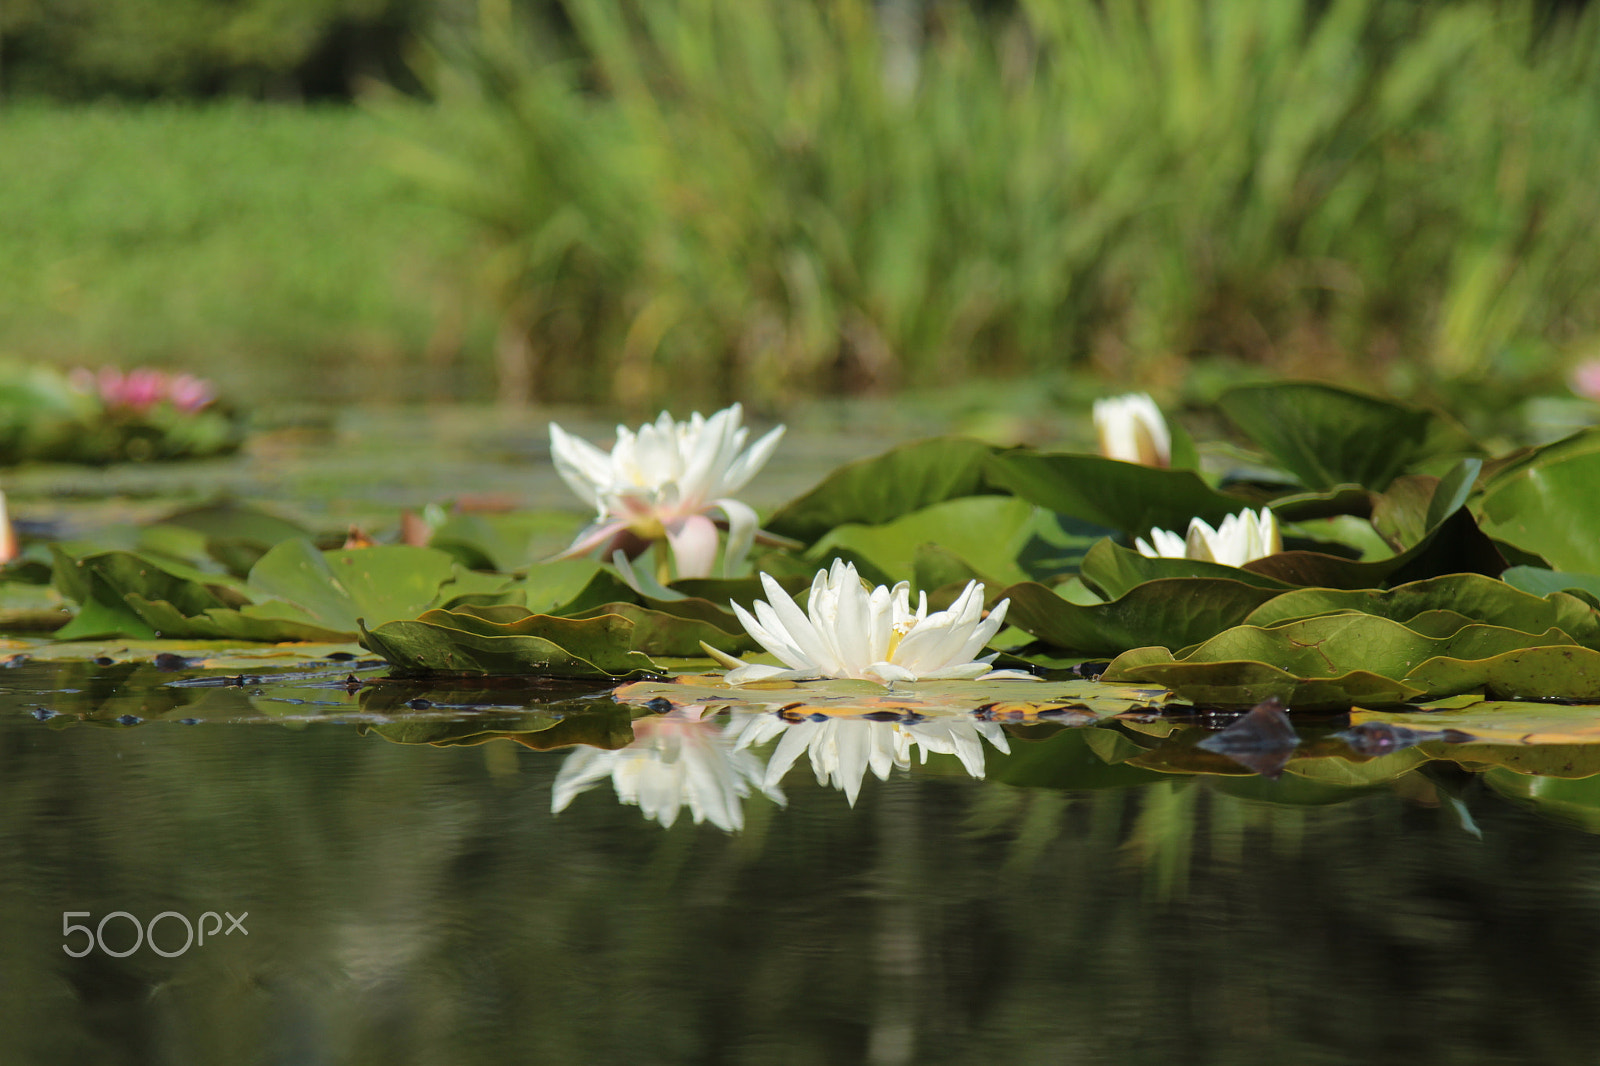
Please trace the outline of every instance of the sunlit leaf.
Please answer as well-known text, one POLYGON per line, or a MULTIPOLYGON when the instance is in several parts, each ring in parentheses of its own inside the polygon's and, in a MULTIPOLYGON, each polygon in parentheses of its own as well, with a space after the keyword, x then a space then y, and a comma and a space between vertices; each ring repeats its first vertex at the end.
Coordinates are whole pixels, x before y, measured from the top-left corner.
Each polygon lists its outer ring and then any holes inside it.
POLYGON ((946 437, 911 443, 875 457, 844 465, 830 474, 814 489, 778 510, 764 525, 772 532, 811 544, 836 526, 852 523, 880 525, 909 513, 946 500, 993 491, 984 480, 984 463, 996 449, 979 441, 946 437))
POLYGON ((975 496, 943 501, 880 525, 845 524, 832 529, 817 544, 811 553, 818 558, 840 548, 869 561, 894 581, 912 579, 920 548, 933 544, 968 564, 975 572, 1003 585, 1025 579, 1015 560, 1029 534, 1034 508, 1029 502, 1001 496, 975 496))
POLYGON ((1239 429, 1307 487, 1320 490, 1351 482, 1382 492, 1394 478, 1421 459, 1441 452, 1470 450, 1470 442, 1460 430, 1435 411, 1327 384, 1308 382, 1279 382, 1232 387, 1218 398, 1218 407, 1239 429))
POLYGON ((1593 489, 1600 481, 1600 431, 1590 429, 1537 450, 1487 479, 1479 504, 1484 531, 1543 557, 1553 569, 1600 574, 1600 496, 1593 489))
POLYGON ((1349 611, 1371 614, 1407 624, 1427 612, 1446 610, 1475 621, 1526 632, 1541 632, 1554 626, 1585 645, 1600 646, 1600 617, 1582 601, 1558 591, 1543 597, 1524 592, 1503 581, 1472 574, 1453 574, 1398 586, 1391 589, 1342 590, 1310 588, 1286 592, 1263 603, 1249 614, 1245 624, 1263 627, 1329 613, 1349 611))
POLYGON ((1192 471, 1156 468, 1077 453, 1040 453, 1025 448, 996 453, 987 465, 990 482, 1050 511, 1125 532, 1143 534, 1153 527, 1182 531, 1197 516, 1215 525, 1228 515, 1240 513, 1251 505, 1248 501, 1219 493, 1192 471))

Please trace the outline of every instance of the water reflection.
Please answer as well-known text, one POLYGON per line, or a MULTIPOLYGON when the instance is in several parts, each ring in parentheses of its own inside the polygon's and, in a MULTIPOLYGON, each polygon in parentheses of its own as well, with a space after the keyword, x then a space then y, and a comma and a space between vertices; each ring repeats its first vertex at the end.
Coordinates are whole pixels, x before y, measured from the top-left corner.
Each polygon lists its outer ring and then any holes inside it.
POLYGON ((885 782, 893 769, 909 770, 914 751, 925 765, 931 753, 953 755, 972 778, 985 777, 983 739, 1002 753, 1011 751, 1001 725, 965 716, 921 717, 908 720, 882 721, 819 715, 797 723, 771 713, 735 716, 729 728, 741 750, 779 738, 767 766, 765 782, 773 786, 785 776, 803 754, 808 757, 817 782, 843 791, 851 807, 855 805, 868 770, 885 782))
POLYGON ((737 743, 720 722, 708 718, 705 707, 678 708, 658 717, 642 719, 633 723, 634 741, 615 751, 580 744, 567 756, 553 784, 551 809, 554 814, 565 810, 577 796, 609 778, 620 803, 639 806, 644 816, 670 829, 686 805, 696 825, 706 820, 728 832, 744 828, 742 800, 756 790, 782 806, 786 799, 760 759, 737 743))

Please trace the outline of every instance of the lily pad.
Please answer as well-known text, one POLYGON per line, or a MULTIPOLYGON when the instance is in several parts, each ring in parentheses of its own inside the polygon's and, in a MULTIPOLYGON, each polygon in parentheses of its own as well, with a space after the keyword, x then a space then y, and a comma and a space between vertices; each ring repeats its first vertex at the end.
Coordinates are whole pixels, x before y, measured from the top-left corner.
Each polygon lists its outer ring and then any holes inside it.
POLYGON ((569 617, 581 619, 610 615, 626 618, 633 623, 632 649, 652 656, 681 658, 702 656, 702 642, 734 656, 759 650, 761 646, 742 629, 735 616, 703 600, 651 601, 656 609, 633 603, 621 602, 602 605, 569 617))
POLYGON ((1186 577, 1153 579, 1136 586, 1114 601, 1087 606, 1071 603, 1043 585, 1030 582, 1010 586, 1003 594, 1011 600, 1007 622, 1050 644, 1083 656, 1116 655, 1131 648, 1158 645, 1176 649, 1199 643, 1245 620, 1251 611, 1279 596, 1276 590, 1262 588, 1229 578, 1186 577))
POLYGON ((1343 590, 1312 588, 1289 591, 1264 602, 1243 620, 1247 625, 1263 627, 1335 612, 1360 612, 1407 624, 1424 613, 1446 610, 1473 621, 1528 632, 1541 632, 1554 626, 1584 645, 1600 647, 1600 617, 1582 601, 1558 591, 1543 597, 1524 592, 1503 581, 1475 574, 1454 574, 1406 584, 1389 589, 1343 590))
POLYGON ((1165 686, 1181 699, 1203 706, 1250 707, 1270 698, 1277 698, 1291 711, 1309 712, 1342 710, 1356 704, 1375 705, 1400 704, 1423 695, 1422 690, 1370 671, 1357 669, 1333 676, 1301 677, 1268 663, 1254 660, 1178 661, 1164 648, 1135 649, 1116 658, 1101 678, 1118 683, 1141 682, 1165 686))
POLYGON ((396 620, 371 629, 361 626, 361 643, 388 661, 396 670, 408 674, 556 676, 582 678, 612 678, 657 671, 652 659, 633 649, 633 622, 614 613, 581 620, 536 614, 514 606, 427 611, 414 620, 396 620))
POLYGON ((1020 680, 910 682, 895 685, 892 691, 871 681, 827 680, 729 686, 713 675, 686 675, 669 682, 638 682, 615 689, 612 697, 622 703, 653 705, 658 699, 673 707, 704 706, 748 712, 781 712, 795 717, 816 714, 855 717, 886 714, 967 715, 978 712, 1011 720, 1069 710, 1104 718, 1136 707, 1148 708, 1153 700, 1163 699, 1166 693, 1133 686, 1111 686, 1088 681, 1039 682, 1020 680))
POLYGON ((1352 390, 1315 382, 1280 382, 1231 388, 1218 397, 1217 405, 1231 422, 1308 488, 1322 490, 1352 482, 1380 492, 1387 488, 1396 476, 1421 459, 1447 451, 1470 451, 1470 442, 1457 427, 1435 411, 1352 390))
POLYGON ((996 449, 976 440, 945 437, 906 444, 879 456, 848 464, 832 472, 814 489, 776 511, 764 525, 770 532, 811 544, 836 527, 850 523, 880 525, 917 510, 950 499, 995 491, 985 479, 985 462, 996 449))
POLYGON ((1215 525, 1228 515, 1237 514, 1251 506, 1249 501, 1217 492, 1192 471, 1157 468, 1077 453, 1041 453, 1026 448, 997 453, 987 462, 988 481, 1052 512, 1130 533, 1146 533, 1151 527, 1185 530, 1192 518, 1199 517, 1215 525))
POLYGON ((1479 502, 1484 531, 1544 558, 1553 569, 1595 574, 1600 572, 1600 540, 1594 533, 1600 526, 1600 498, 1592 489, 1600 478, 1600 431, 1590 429, 1537 450, 1488 478, 1479 502))
POLYGON ((1251 570, 1196 560, 1147 557, 1107 539, 1099 542, 1085 556, 1080 576, 1084 583, 1110 600, 1118 599, 1145 582, 1165 578, 1204 578, 1235 581, 1262 588, 1283 591, 1293 587, 1290 583, 1251 570))
POLYGON ((938 546, 993 582, 1006 584, 1026 579, 1014 560, 1030 535, 1034 506, 1022 500, 1000 496, 975 496, 943 501, 880 525, 843 524, 828 532, 810 552, 816 558, 839 549, 869 560, 894 581, 914 578, 919 550, 930 543, 938 546))

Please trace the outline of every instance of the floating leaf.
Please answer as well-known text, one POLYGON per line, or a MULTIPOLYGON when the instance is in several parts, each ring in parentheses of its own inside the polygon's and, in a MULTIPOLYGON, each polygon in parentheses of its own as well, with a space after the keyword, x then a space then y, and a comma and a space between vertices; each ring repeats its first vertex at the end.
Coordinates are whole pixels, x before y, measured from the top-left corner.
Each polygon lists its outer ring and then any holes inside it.
POLYGON ((685 675, 670 683, 642 682, 621 686, 612 695, 618 702, 649 705, 660 699, 669 707, 707 706, 755 713, 781 711, 794 717, 818 714, 854 717, 882 714, 966 715, 996 706, 1015 710, 1013 717, 1022 717, 1028 707, 1032 716, 1068 709, 1105 717, 1164 698, 1165 693, 1127 686, 1110 686, 1088 681, 1039 682, 1019 680, 964 681, 927 681, 896 684, 892 690, 872 682, 851 679, 764 683, 730 687, 714 675, 685 675))
POLYGON ((461 675, 472 674, 577 677, 616 677, 656 670, 655 664, 646 656, 632 649, 632 622, 613 613, 582 620, 539 615, 514 606, 427 611, 414 620, 399 620, 361 631, 361 643, 404 673, 461 675))
POLYGON ((1514 566, 1502 573, 1501 579, 1509 585, 1538 596, 1546 596, 1553 593, 1568 591, 1600 598, 1600 575, 1562 572, 1534 566, 1514 566))
POLYGON ((1131 648, 1159 645, 1174 649, 1196 644, 1244 621, 1251 611, 1279 596, 1276 590, 1257 587, 1231 578, 1186 577, 1153 579, 1136 586, 1111 602, 1086 606, 1070 603, 1045 586, 1030 582, 1011 586, 1003 593, 1011 602, 1006 621, 1050 644, 1083 656, 1112 656, 1131 648))
POLYGON ((1600 700, 1600 651, 1576 646, 1562 646, 1546 639, 1543 646, 1524 648, 1466 660, 1447 655, 1421 662, 1406 680, 1436 698, 1460 693, 1482 691, 1491 699, 1552 698, 1578 700, 1600 700))
POLYGON ((414 617, 440 600, 442 587, 456 578, 456 563, 448 553, 425 548, 395 545, 361 549, 321 551, 305 539, 282 542, 266 554, 251 571, 248 584, 260 599, 275 599, 294 606, 309 621, 341 632, 356 633, 358 618, 373 626, 395 619, 414 617))
POLYGON ((1444 574, 1476 573, 1494 577, 1503 571, 1507 563, 1464 507, 1451 514, 1408 550, 1389 558, 1365 563, 1312 552, 1288 551, 1245 564, 1243 569, 1295 585, 1344 589, 1361 589, 1408 583, 1444 574))
POLYGON ((831 473, 814 489, 775 512, 764 527, 777 534, 811 544, 836 527, 850 523, 879 525, 941 501, 993 491, 984 479, 984 464, 995 448, 975 440, 945 437, 906 444, 876 457, 847 464, 831 473))
POLYGON ((814 559, 839 550, 870 561, 893 581, 912 579, 919 550, 929 544, 937 545, 992 581, 1006 584, 1026 578, 1014 560, 1030 534, 1034 507, 1025 501, 1003 496, 975 496, 943 501, 880 525, 843 524, 828 532, 809 553, 814 559))
POLYGON ((685 658, 702 657, 702 642, 734 656, 760 650, 761 646, 742 629, 735 616, 703 600, 651 601, 655 608, 624 602, 606 604, 572 616, 581 619, 610 614, 627 618, 633 623, 632 648, 651 656, 685 658))
POLYGON ((1479 502, 1484 531, 1543 557, 1553 569, 1595 574, 1600 572, 1600 497, 1592 489, 1600 480, 1600 431, 1590 429, 1536 450, 1488 478, 1479 502))
POLYGON ((1600 646, 1600 618, 1582 601, 1558 591, 1543 597, 1524 592, 1503 581, 1474 574, 1455 574, 1400 585, 1388 590, 1343 590, 1311 588, 1286 592, 1262 603, 1242 621, 1258 628, 1335 612, 1358 612, 1386 618, 1417 628, 1411 621, 1427 612, 1446 610, 1474 621, 1525 632, 1541 632, 1554 626, 1585 645, 1600 646))
POLYGON ((986 467, 990 482, 1052 512, 1131 533, 1143 533, 1154 527, 1184 531, 1192 518, 1199 517, 1215 525, 1228 515, 1240 513, 1252 505, 1248 501, 1219 493, 1192 471, 1156 468, 1077 453, 1040 453, 1025 448, 996 453, 986 467))
POLYGON ((1381 492, 1395 477, 1420 459, 1449 450, 1468 451, 1470 444, 1460 430, 1435 411, 1327 384, 1307 382, 1283 382, 1233 387, 1218 397, 1217 405, 1231 422, 1308 488, 1323 490, 1351 482, 1381 492))
POLYGON ((1234 581, 1271 590, 1282 591, 1293 587, 1288 583, 1251 570, 1196 560, 1148 557, 1106 539, 1099 542, 1085 556, 1080 575, 1084 583, 1111 600, 1118 599, 1145 582, 1165 578, 1205 578, 1234 581))
POLYGON ((1422 690, 1366 670, 1353 670, 1336 676, 1302 677, 1265 662, 1245 660, 1191 662, 1174 660, 1165 648, 1131 650, 1116 659, 1101 678, 1120 683, 1142 682, 1165 686, 1181 699, 1203 706, 1248 707, 1275 696, 1291 711, 1339 711, 1355 704, 1382 705, 1402 703, 1422 695, 1422 690))

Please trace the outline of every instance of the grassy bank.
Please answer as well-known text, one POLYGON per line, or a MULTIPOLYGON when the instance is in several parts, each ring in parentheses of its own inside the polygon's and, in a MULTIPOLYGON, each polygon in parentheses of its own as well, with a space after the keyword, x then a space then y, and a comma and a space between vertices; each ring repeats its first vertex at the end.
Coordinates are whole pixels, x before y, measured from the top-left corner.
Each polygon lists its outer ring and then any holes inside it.
POLYGON ((458 220, 418 200, 386 164, 382 124, 367 113, 351 110, 242 105, 66 108, 17 104, 0 109, 0 354, 71 364, 148 363, 193 369, 218 379, 230 394, 244 397, 471 395, 488 389, 483 360, 462 364, 457 356, 474 329, 457 276, 467 234, 458 220))

